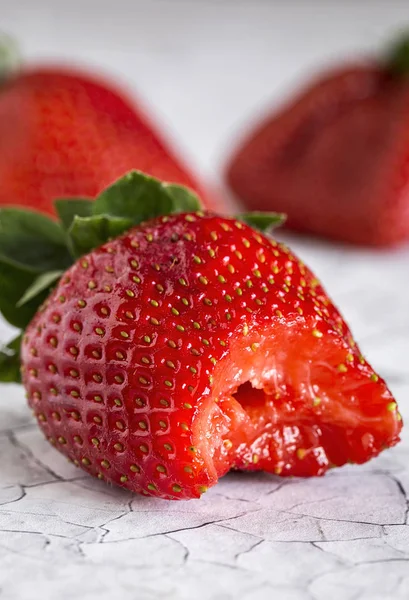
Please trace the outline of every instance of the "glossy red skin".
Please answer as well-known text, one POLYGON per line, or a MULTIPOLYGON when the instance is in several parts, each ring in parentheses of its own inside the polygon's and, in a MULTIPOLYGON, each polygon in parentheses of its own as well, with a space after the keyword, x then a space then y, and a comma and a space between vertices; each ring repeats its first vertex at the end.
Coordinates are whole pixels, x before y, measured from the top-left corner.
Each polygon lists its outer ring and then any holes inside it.
POLYGON ((386 386, 362 358, 343 319, 311 272, 284 246, 231 219, 200 213, 159 218, 135 229, 89 254, 68 270, 45 305, 27 328, 22 350, 23 378, 30 405, 45 435, 59 450, 89 473, 137 492, 176 499, 197 497, 230 468, 261 469, 285 475, 321 475, 331 466, 351 460, 362 463, 398 441, 401 424, 397 411, 390 410, 393 399, 386 386), (271 393, 265 406, 262 391, 246 399, 245 387, 233 398, 239 385, 249 381, 271 393), (315 380, 322 384, 321 403, 315 406, 311 391, 315 380), (321 428, 326 446, 324 453, 319 449, 321 428))
POLYGON ((238 147, 227 168, 227 179, 234 192, 252 209, 282 211, 288 214, 287 226, 293 229, 343 241, 374 246, 390 246, 409 239, 409 78, 392 76, 377 64, 359 64, 326 73, 278 111, 267 117, 238 147))
POLYGON ((84 73, 49 67, 26 69, 1 86, 0 99, 0 205, 17 204, 54 214, 53 202, 56 198, 76 196, 93 197, 129 170, 137 169, 166 181, 184 184, 196 190, 211 206, 211 200, 194 177, 157 132, 141 109, 133 104, 124 94, 107 83, 93 78, 84 73))

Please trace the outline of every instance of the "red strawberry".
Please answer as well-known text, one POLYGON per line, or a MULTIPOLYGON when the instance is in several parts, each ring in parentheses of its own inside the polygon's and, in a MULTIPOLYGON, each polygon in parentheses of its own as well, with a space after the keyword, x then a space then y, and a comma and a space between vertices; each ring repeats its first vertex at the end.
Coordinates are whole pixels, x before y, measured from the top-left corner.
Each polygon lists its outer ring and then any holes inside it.
MULTIPOLYGON (((231 468, 300 476, 321 475, 331 467, 350 462, 362 463, 398 442, 401 422, 393 397, 386 386, 361 355, 345 323, 313 274, 284 246, 235 219, 199 212, 160 216, 136 227, 83 256, 63 275, 55 290, 27 327, 22 348, 23 380, 31 407, 46 437, 65 455, 93 475, 136 491, 168 498, 196 498, 231 468)), ((137 187, 150 185, 151 205, 164 189, 152 193, 155 185, 135 174, 130 181, 135 198, 142 197, 137 187)), ((95 202, 96 210, 114 210, 113 192, 95 202)), ((79 237, 71 227, 72 248, 77 247, 79 237)), ((122 206, 116 215, 117 219, 130 213, 122 206)), ((90 232, 96 229, 95 217, 89 217, 90 232)), ((120 202, 126 195, 121 187, 120 202)))
POLYGON ((0 205, 18 204, 53 214, 53 202, 56 197, 84 196, 93 197, 122 174, 133 168, 140 169, 162 179, 187 185, 201 192, 200 185, 162 139, 142 110, 119 89, 84 72, 56 67, 38 66, 25 69, 1 83, 0 94, 0 205))
POLYGON ((305 231, 348 242, 378 246, 395 244, 409 238, 409 77, 409 41, 405 40, 397 45, 388 62, 382 61, 363 62, 333 70, 325 74, 277 113, 267 118, 239 147, 230 162, 227 175, 231 189, 252 209, 285 211, 288 216, 288 226, 296 230, 305 231))

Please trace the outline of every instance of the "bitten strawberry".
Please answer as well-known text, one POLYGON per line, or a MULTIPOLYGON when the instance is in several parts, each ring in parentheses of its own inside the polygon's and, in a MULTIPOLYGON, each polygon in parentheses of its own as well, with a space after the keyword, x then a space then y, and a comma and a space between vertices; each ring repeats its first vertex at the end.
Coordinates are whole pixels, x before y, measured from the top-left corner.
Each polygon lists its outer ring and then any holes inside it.
POLYGON ((227 171, 227 179, 232 189, 250 209, 285 211, 288 216, 287 224, 290 228, 344 241, 375 246, 390 246, 409 239, 409 38, 405 37, 393 48, 387 60, 360 61, 327 72, 277 112, 268 117, 240 144, 230 161, 227 171))
MULTIPOLYGON (((39 274, 18 304, 23 309, 60 276, 58 284, 25 330, 21 352, 23 380, 32 409, 47 439, 71 460, 91 474, 135 491, 171 499, 198 497, 230 469, 262 470, 281 475, 322 475, 330 468, 349 462, 362 463, 398 442, 401 422, 394 400, 385 383, 362 357, 345 322, 309 269, 285 247, 239 220, 197 211, 197 200, 182 188, 170 187, 133 172, 86 206, 93 214, 70 220, 70 202, 56 205, 68 229, 69 248, 79 259, 64 273, 39 274), (132 227, 134 223, 157 214, 156 218, 132 227)), ((3 353, 3 373, 13 373, 17 350, 3 353)), ((6 220, 4 232, 10 231, 12 221, 28 217, 0 210, 0 225, 6 220)), ((268 225, 278 220, 276 216, 246 216, 250 222, 268 225)), ((43 245, 40 261, 49 256, 58 239, 48 235, 54 241, 43 245)), ((0 248, 14 249, 5 232, 0 238, 0 248)))
MULTIPOLYGON (((0 63, 0 205, 16 204, 55 215, 53 203, 56 197, 93 197, 125 172, 135 168, 159 178, 190 186, 203 194, 204 190, 158 132, 142 109, 108 81, 101 80, 83 71, 44 65, 24 67, 14 74, 8 75, 0 63)), ((205 199, 210 206, 212 200, 210 195, 205 199)))

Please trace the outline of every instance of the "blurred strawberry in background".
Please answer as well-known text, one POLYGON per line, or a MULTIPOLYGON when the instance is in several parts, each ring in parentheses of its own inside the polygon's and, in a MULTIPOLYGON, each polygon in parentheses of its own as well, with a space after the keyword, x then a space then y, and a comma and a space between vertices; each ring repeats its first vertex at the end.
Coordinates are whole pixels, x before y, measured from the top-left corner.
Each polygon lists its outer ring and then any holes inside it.
POLYGON ((59 197, 93 197, 114 180, 131 169, 138 169, 169 182, 184 184, 196 190, 205 202, 210 206, 211 198, 163 140, 141 109, 110 83, 78 70, 42 65, 16 68, 15 54, 9 40, 3 38, 0 43, 0 205, 16 204, 37 209, 50 214, 54 214, 53 201, 59 197))
POLYGON ((249 209, 284 211, 288 216, 287 226, 295 230, 308 232, 343 241, 374 246, 390 246, 409 239, 409 36, 401 38, 392 48, 385 60, 360 61, 331 70, 313 83, 279 112, 272 115, 253 131, 236 151, 228 166, 227 178, 231 188, 249 209))

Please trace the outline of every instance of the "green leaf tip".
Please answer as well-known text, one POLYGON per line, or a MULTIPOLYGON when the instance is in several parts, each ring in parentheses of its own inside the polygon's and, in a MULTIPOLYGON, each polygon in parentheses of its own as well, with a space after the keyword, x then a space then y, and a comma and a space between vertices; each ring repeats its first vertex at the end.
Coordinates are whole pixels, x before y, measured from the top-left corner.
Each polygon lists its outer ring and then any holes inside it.
POLYGON ((286 219, 286 215, 282 213, 268 212, 251 212, 247 213, 242 213, 236 216, 238 219, 244 222, 253 228, 265 233, 270 231, 280 226, 284 223, 286 219))
POLYGON ((14 75, 19 69, 22 61, 19 49, 15 39, 4 33, 0 33, 0 84, 6 81, 9 77, 14 75))
POLYGON ((24 329, 29 323, 39 307, 48 295, 48 290, 39 293, 39 295, 20 306, 18 304, 25 294, 34 283, 39 275, 11 265, 0 260, 0 312, 6 320, 12 325, 20 329, 24 329))
POLYGON ((181 212, 195 211, 200 209, 200 202, 196 194, 184 186, 173 184, 164 183, 155 178, 135 170, 129 172, 106 189, 98 196, 93 205, 93 216, 102 214, 132 219, 133 226, 159 216, 181 212))
POLYGON ((17 309, 18 308, 26 304, 31 300, 38 296, 41 292, 45 291, 49 291, 50 286, 60 278, 64 271, 59 270, 57 271, 52 271, 43 273, 37 277, 29 287, 25 291, 23 295, 20 299, 16 304, 17 309))
POLYGON ((5 383, 21 383, 20 364, 20 351, 22 340, 22 333, 0 349, 0 382, 5 383))
POLYGON ((92 215, 92 200, 88 199, 76 198, 65 199, 59 199, 54 202, 54 206, 62 226, 66 232, 68 231, 75 217, 88 217, 92 215))
POLYGON ((96 248, 102 245, 110 239, 117 237, 132 227, 133 223, 131 219, 123 217, 116 217, 109 215, 95 215, 88 217, 83 217, 75 216, 68 233, 74 258, 78 258, 96 248))
POLYGON ((7 207, 0 209, 0 261, 7 263, 28 272, 38 273, 61 268, 67 268, 72 261, 61 226, 46 216, 35 211, 7 207))
POLYGON ((201 203, 199 197, 193 192, 189 189, 184 186, 175 184, 164 184, 167 192, 172 198, 174 208, 173 212, 195 212, 201 210, 201 203))
POLYGON ((409 31, 402 31, 390 46, 386 53, 385 64, 388 71, 397 76, 409 76, 409 31))

